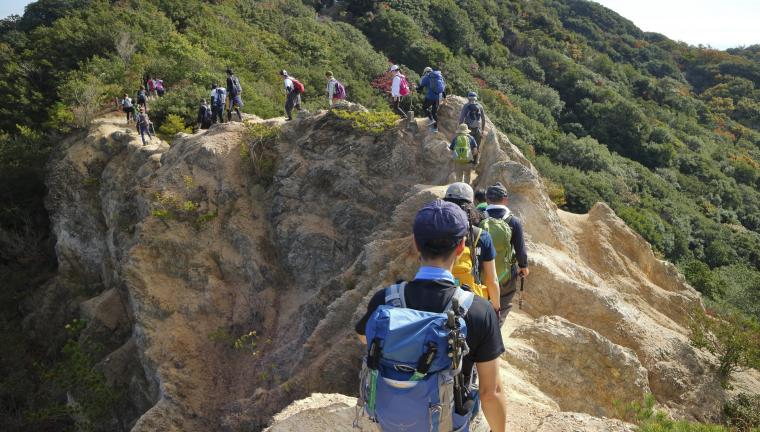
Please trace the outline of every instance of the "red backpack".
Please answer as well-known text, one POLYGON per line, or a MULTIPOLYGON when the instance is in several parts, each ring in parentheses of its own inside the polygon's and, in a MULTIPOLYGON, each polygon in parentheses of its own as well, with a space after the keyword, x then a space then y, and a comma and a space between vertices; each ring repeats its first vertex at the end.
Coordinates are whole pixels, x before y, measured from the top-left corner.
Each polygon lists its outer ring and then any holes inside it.
POLYGON ((400 74, 400 79, 399 92, 400 96, 407 96, 410 92, 409 86, 407 80, 405 76, 400 74))
POLYGON ((305 92, 305 88, 304 88, 303 84, 296 79, 291 77, 290 79, 292 82, 293 87, 294 91, 300 94, 305 92))

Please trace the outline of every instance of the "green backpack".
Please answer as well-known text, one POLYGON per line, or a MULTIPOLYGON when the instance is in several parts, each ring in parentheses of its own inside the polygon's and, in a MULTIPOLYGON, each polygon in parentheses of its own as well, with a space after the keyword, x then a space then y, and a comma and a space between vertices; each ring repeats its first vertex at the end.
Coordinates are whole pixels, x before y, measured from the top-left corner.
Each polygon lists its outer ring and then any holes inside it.
POLYGON ((455 162, 464 164, 469 163, 472 159, 472 152, 470 146, 469 135, 458 135, 455 142, 454 149, 455 154, 454 159, 455 162))
POLYGON ((512 230, 508 223, 511 219, 513 215, 509 214, 506 219, 488 218, 481 221, 480 227, 488 232, 492 238, 493 243, 496 250, 496 255, 495 264, 498 277, 499 283, 503 284, 509 281, 511 277, 511 269, 516 260, 515 252, 511 242, 512 230))

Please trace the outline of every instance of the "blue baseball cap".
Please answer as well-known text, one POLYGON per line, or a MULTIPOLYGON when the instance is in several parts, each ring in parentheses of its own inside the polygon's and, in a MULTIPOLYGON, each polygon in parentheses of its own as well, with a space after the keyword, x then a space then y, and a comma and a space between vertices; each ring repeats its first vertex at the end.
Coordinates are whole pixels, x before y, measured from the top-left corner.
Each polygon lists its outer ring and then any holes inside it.
POLYGON ((466 235, 469 228, 469 223, 467 215, 459 206, 453 203, 440 200, 435 200, 422 207, 417 213, 414 221, 413 230, 414 237, 418 244, 423 245, 429 240, 462 238, 466 235))

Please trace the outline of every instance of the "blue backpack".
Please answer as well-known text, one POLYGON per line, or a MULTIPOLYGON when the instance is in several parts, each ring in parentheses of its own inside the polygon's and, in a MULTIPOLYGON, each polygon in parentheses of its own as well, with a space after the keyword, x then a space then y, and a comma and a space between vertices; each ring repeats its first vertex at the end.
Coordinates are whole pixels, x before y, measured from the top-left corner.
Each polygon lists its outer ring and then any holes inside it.
POLYGON ((463 382, 462 359, 469 351, 466 342, 467 328, 463 318, 473 302, 474 294, 457 287, 451 301, 442 313, 427 312, 406 308, 404 293, 406 282, 386 287, 385 304, 377 308, 370 317, 366 326, 368 349, 360 377, 359 404, 372 421, 379 423, 382 432, 467 432, 475 403, 464 403, 469 389, 463 382))
POLYGON ((440 71, 434 71, 430 73, 430 83, 432 92, 436 94, 441 94, 445 92, 445 84, 444 80, 440 71))

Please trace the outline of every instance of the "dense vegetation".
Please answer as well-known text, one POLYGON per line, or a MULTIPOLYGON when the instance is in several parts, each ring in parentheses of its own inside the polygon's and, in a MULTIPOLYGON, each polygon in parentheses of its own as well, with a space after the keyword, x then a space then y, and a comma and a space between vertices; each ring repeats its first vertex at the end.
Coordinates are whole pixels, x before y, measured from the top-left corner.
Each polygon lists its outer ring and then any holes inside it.
POLYGON ((359 16, 354 20, 376 47, 395 60, 418 69, 427 64, 440 64, 456 93, 477 88, 494 122, 509 134, 512 139, 560 190, 558 201, 569 211, 585 212, 597 201, 606 201, 664 257, 679 264, 693 285, 724 308, 736 308, 757 317, 760 292, 760 111, 760 66, 757 47, 724 52, 677 43, 659 35, 640 31, 631 22, 598 5, 580 0, 525 2, 449 0, 393 1, 374 5, 370 2, 350 8, 359 16))
MULTIPOLYGON (((284 98, 278 73, 283 67, 306 84, 305 107, 311 109, 323 106, 324 71, 330 70, 346 85, 349 98, 371 108, 385 108, 379 77, 392 61, 410 69, 410 80, 427 65, 440 66, 454 95, 477 89, 491 119, 523 150, 548 180, 553 199, 568 211, 586 212, 595 201, 605 201, 663 256, 680 266, 690 282, 720 310, 737 310, 748 316, 760 316, 760 46, 720 51, 677 43, 657 34, 641 32, 629 21, 596 4, 580 0, 406 0, 334 2, 321 0, 42 0, 28 6, 24 16, 0 19, 0 97, 7 102, 0 105, 0 275, 7 284, 0 295, 0 340, 17 355, 1 356, 0 417, 10 422, 4 430, 20 429, 31 413, 60 396, 45 381, 45 370, 56 370, 49 352, 61 352, 63 345, 38 350, 18 332, 26 301, 44 273, 29 268, 51 270, 47 220, 42 203, 44 162, 62 135, 78 130, 111 105, 113 98, 136 90, 145 74, 161 77, 170 89, 165 97, 150 104, 151 117, 165 134, 193 125, 198 99, 207 96, 210 83, 224 81, 224 68, 232 66, 244 86, 245 111, 264 117, 281 115, 284 98)), ((46 427, 58 430, 73 423, 56 419, 46 427)))

